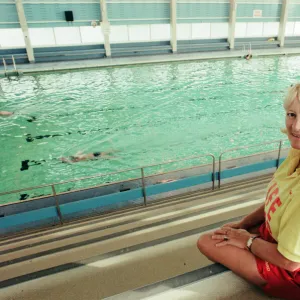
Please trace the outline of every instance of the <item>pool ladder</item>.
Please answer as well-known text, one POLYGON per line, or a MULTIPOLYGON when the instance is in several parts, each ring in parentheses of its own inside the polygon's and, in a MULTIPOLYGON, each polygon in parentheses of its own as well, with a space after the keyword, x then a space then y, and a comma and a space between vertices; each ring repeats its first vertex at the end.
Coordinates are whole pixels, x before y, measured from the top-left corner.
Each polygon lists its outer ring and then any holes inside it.
POLYGON ((3 59, 2 57, 4 69, 4 73, 6 77, 15 76, 19 76, 21 74, 17 69, 15 59, 13 55, 12 54, 12 58, 11 58, 13 65, 13 69, 11 70, 8 69, 8 65, 4 57, 3 59))
POLYGON ((248 52, 246 50, 246 46, 247 45, 243 44, 243 51, 245 55, 250 54, 252 54, 252 47, 251 43, 249 43, 248 52))

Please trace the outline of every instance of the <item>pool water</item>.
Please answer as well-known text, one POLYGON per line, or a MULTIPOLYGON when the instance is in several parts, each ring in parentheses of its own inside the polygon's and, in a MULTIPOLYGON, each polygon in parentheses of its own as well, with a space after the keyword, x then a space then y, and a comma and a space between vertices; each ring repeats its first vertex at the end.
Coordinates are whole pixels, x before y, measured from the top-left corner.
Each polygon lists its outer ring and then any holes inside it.
MULTIPOLYGON (((102 173, 106 173, 207 153, 219 154, 226 149, 284 138, 279 129, 284 125, 284 114, 282 103, 287 87, 299 79, 300 56, 284 57, 256 58, 249 61, 236 59, 159 64, 96 69, 83 71, 40 74, 11 79, 0 79, 0 110, 15 111, 15 116, 0 119, 0 142, 1 146, 0 167, 1 192, 67 180, 102 173), (111 150, 117 150, 114 159, 103 159, 67 164, 62 163, 58 158, 75 154, 79 151, 86 153, 111 150)), ((126 178, 131 175, 126 173, 103 179, 100 183, 126 178)), ((87 182, 73 183, 70 188, 86 186, 87 182)), ((1 197, 0 203, 7 202, 7 198, 1 197)), ((39 191, 34 193, 30 196, 38 196, 39 191)))

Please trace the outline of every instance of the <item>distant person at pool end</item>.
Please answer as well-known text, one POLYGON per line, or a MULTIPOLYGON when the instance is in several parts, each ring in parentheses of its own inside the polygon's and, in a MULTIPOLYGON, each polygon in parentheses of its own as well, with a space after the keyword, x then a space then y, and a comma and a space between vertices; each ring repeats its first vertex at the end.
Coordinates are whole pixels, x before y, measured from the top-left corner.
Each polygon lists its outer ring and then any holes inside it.
POLYGON ((85 154, 81 152, 79 152, 72 156, 59 158, 64 163, 75 163, 80 161, 95 160, 101 158, 105 159, 109 159, 116 158, 110 154, 112 154, 117 151, 115 150, 109 150, 111 151, 101 152, 97 152, 85 154))
POLYGON ((243 57, 247 60, 250 60, 252 58, 252 54, 248 53, 250 54, 248 54, 243 57))
POLYGON ((10 116, 14 114, 13 112, 5 111, 0 111, 0 116, 10 116))

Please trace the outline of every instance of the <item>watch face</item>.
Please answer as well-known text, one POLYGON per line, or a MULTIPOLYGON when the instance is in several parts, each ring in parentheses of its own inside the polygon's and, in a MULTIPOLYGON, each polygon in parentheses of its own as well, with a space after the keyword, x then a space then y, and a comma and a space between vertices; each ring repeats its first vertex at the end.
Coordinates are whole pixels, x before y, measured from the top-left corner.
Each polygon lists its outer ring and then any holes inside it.
POLYGON ((247 246, 249 249, 251 245, 253 240, 253 236, 252 238, 251 236, 247 242, 247 246))

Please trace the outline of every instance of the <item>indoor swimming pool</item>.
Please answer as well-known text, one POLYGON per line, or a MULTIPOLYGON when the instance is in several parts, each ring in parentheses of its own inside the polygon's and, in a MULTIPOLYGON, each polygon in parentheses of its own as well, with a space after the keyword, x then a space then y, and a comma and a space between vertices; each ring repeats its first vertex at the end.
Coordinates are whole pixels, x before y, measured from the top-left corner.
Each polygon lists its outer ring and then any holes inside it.
MULTIPOLYGON (((299 72, 300 56, 282 57, 257 58, 250 61, 235 59, 119 67, 70 72, 47 73, 0 80, 0 110, 13 111, 14 116, 0 119, 0 141, 1 147, 0 168, 1 192, 69 180, 101 173, 108 173, 212 152, 216 156, 227 149, 285 138, 279 130, 284 124, 284 113, 282 102, 287 87, 299 80, 299 72), (88 153, 115 150, 114 159, 100 159, 68 164, 61 162, 60 158, 70 156, 79 152, 88 153)), ((61 188, 65 190, 130 178, 135 174, 129 172, 110 176, 105 176, 92 181, 76 182, 61 188)), ((252 150, 240 152, 233 152, 231 156, 249 154, 252 150)), ((166 171, 176 166, 166 165, 158 171, 166 171)), ((0 204, 10 201, 2 197, 0 204)), ((38 189, 33 196, 39 196, 38 189)), ((191 164, 200 163, 191 160, 191 164)), ((259 150, 269 150, 265 147, 259 150)))

